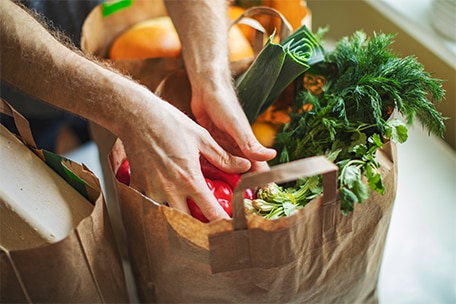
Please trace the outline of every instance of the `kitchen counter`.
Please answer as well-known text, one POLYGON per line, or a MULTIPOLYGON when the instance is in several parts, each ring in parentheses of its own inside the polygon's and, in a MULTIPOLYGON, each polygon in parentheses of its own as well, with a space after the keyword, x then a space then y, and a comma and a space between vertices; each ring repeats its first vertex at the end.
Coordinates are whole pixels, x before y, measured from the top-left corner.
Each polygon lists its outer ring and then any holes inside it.
POLYGON ((398 145, 398 190, 385 249, 383 262, 379 280, 380 303, 390 304, 421 303, 447 304, 456 303, 456 153, 442 139, 430 136, 418 125, 409 131, 409 138, 406 143, 398 145))

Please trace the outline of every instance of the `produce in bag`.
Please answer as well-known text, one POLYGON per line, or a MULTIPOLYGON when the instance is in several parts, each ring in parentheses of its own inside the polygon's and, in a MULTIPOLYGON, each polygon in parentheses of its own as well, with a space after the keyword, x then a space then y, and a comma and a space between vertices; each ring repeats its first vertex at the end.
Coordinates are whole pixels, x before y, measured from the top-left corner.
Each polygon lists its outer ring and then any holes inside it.
MULTIPOLYGON (((353 36, 340 39, 333 51, 325 53, 325 60, 315 64, 296 80, 297 92, 282 128, 271 139, 267 139, 278 152, 278 156, 269 163, 274 165, 317 155, 324 155, 339 166, 338 189, 341 196, 341 212, 347 214, 353 211, 355 203, 362 203, 368 198, 371 190, 381 193, 385 191, 376 156, 377 150, 382 148, 386 141, 401 143, 407 141, 407 125, 413 125, 416 115, 422 125, 431 133, 442 136, 445 129, 444 123, 445 117, 434 107, 445 97, 441 80, 432 78, 414 56, 402 58, 393 52, 390 47, 395 37, 393 34, 375 34, 370 39, 363 31, 356 31, 353 36), (405 118, 406 124, 393 116, 396 111, 405 118)), ((320 176, 298 180, 295 184, 282 185, 270 184, 257 190, 257 200, 245 200, 247 210, 271 219, 292 214, 303 207, 322 192, 320 176)), ((257 105, 262 106, 262 100, 253 98, 245 99, 241 93, 241 104, 251 104, 244 107, 253 122, 259 112, 252 111, 257 105)), ((251 76, 253 80, 261 78, 259 73, 251 76)))
MULTIPOLYGON (((119 35, 113 42, 109 52, 109 58, 114 60, 129 59, 141 59, 167 57, 176 58, 180 57, 182 49, 180 40, 171 18, 168 16, 159 16, 142 21, 135 24, 119 35)), ((229 42, 230 60, 234 61, 246 58, 253 58, 254 54, 253 50, 248 39, 243 32, 240 26, 234 25, 229 28, 229 42)), ((228 12, 228 17, 233 20, 239 16, 245 10, 239 7, 231 6, 228 12)))
MULTIPOLYGON (((236 80, 239 99, 256 135, 259 131, 271 138, 262 137, 262 142, 266 142, 278 150, 278 156, 269 163, 275 165, 311 156, 324 155, 339 166, 339 189, 341 197, 341 213, 347 214, 353 211, 355 203, 363 203, 368 197, 371 190, 381 193, 385 191, 375 153, 388 141, 402 143, 407 140, 407 125, 413 125, 416 116, 420 117, 420 122, 432 133, 442 136, 445 128, 443 115, 434 107, 445 97, 441 80, 432 78, 414 56, 402 58, 393 52, 390 47, 395 35, 375 34, 371 39, 361 30, 339 41, 333 51, 327 53, 319 42, 322 32, 315 36, 304 25, 281 43, 275 43, 273 34, 248 70, 236 80), (265 114, 269 115, 275 101, 293 81, 297 89, 288 113, 280 112, 280 118, 274 120, 282 125, 280 129, 264 121, 265 114), (393 115, 395 111, 406 117, 406 125, 393 115), (261 90, 250 90, 251 86, 261 90)), ((272 219, 293 214, 322 193, 321 177, 317 176, 299 180, 294 184, 279 185, 269 184, 255 190, 254 199, 245 198, 246 211, 272 219)))
MULTIPOLYGON (((241 175, 228 173, 221 170, 212 165, 208 160, 203 157, 200 157, 200 166, 207 185, 221 206, 230 217, 232 216, 232 203, 233 191, 240 181, 241 175)), ((129 186, 131 173, 128 159, 124 159, 121 164, 116 173, 116 178, 121 182, 129 186)), ((192 216, 203 222, 209 222, 197 205, 192 199, 188 199, 187 202, 192 216)), ((253 189, 246 189, 243 196, 248 199, 254 199, 253 189)))
MULTIPOLYGON (((395 145, 389 141, 378 153, 377 159, 382 165, 381 170, 387 188, 383 196, 376 192, 369 197, 369 204, 359 205, 356 211, 346 217, 340 213, 339 196, 336 191, 336 165, 323 156, 309 157, 293 162, 272 167, 268 172, 244 174, 234 193, 232 221, 224 219, 208 223, 203 223, 175 209, 157 203, 135 190, 119 182, 115 183, 125 228, 129 236, 128 245, 140 300, 144 302, 206 303, 210 302, 243 303, 298 303, 321 302, 342 303, 375 302, 377 297, 376 287, 385 237, 391 214, 397 182, 397 167, 395 145), (294 215, 271 220, 252 214, 246 214, 242 200, 244 188, 261 186, 273 181, 282 183, 295 180, 300 177, 325 174, 325 193, 294 215)), ((117 141, 110 155, 111 172, 116 172, 125 156, 122 143, 117 141)), ((290 83, 309 69, 308 65, 299 68, 303 71, 290 78, 290 83)), ((260 82, 268 76, 263 70, 259 77, 250 79, 260 82)), ((245 88, 269 95, 270 91, 262 92, 252 85, 245 88)), ((282 60, 276 71, 284 65, 282 60)), ((282 52, 283 47, 273 46, 282 52)))
MULTIPOLYGON (((277 43, 273 42, 274 35, 271 36, 268 42, 256 59, 245 73, 241 75, 236 84, 237 91, 242 93, 245 98, 249 98, 253 91, 248 87, 258 87, 259 81, 250 76, 266 68, 275 76, 270 78, 273 81, 261 81, 262 85, 266 85, 263 91, 262 100, 262 107, 265 108, 277 98, 280 92, 286 88, 298 75, 309 69, 311 64, 323 60, 323 49, 305 25, 281 43, 277 43), (275 64, 269 65, 272 60, 275 64)), ((207 180, 207 184, 227 213, 231 216, 231 206, 232 192, 236 186, 240 179, 240 175, 234 174, 229 174, 218 169, 213 166, 205 159, 201 158, 200 160, 202 172, 205 177, 212 180, 207 180), (230 189, 224 185, 219 187, 227 191, 217 191, 213 184, 213 180, 224 182, 228 182, 230 189)), ((130 169, 128 163, 128 159, 125 159, 116 173, 117 179, 125 184, 129 185, 130 169)), ((192 215, 204 222, 208 221, 190 198, 188 202, 192 215)), ((253 199, 252 189, 247 189, 245 195, 246 199, 253 199)))

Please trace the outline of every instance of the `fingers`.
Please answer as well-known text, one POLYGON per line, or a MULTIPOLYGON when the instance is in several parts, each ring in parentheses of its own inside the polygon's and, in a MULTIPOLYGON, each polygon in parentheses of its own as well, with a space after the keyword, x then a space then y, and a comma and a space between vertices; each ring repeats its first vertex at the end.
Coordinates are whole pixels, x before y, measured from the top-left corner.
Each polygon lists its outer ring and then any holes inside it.
MULTIPOLYGON (((158 203, 162 204, 166 204, 186 214, 190 214, 188 203, 188 199, 191 198, 197 205, 206 218, 210 221, 214 221, 220 219, 230 219, 229 215, 224 210, 217 201, 214 195, 209 189, 201 173, 194 177, 182 178, 179 183, 168 181, 158 181, 154 178, 152 182, 147 179, 137 179, 135 174, 132 174, 132 178, 131 187, 136 189, 158 203), (159 183, 162 186, 156 187, 159 183), (150 185, 155 185, 155 187, 150 187, 150 185)), ((133 168, 131 173, 134 173, 133 168)))
POLYGON ((131 186, 158 203, 166 204, 185 213, 190 214, 187 199, 191 198, 201 210, 205 217, 210 221, 229 217, 210 190, 202 173, 199 160, 200 154, 209 155, 224 168, 240 172, 244 172, 250 169, 250 162, 245 159, 231 155, 221 148, 206 130, 198 127, 196 132, 198 140, 193 141, 193 149, 186 145, 172 145, 171 149, 174 155, 163 152, 154 154, 143 150, 136 150, 129 154, 131 169, 131 186))
POLYGON ((251 167, 250 171, 255 172, 263 172, 271 170, 267 162, 253 162, 251 167))
POLYGON ((224 218, 229 219, 228 215, 218 203, 214 195, 210 190, 200 170, 194 175, 189 175, 181 180, 182 186, 179 190, 175 188, 175 183, 169 183, 174 186, 174 191, 169 196, 167 200, 170 206, 179 210, 190 215, 190 211, 188 205, 188 199, 191 198, 200 209, 203 214, 209 221, 213 221, 224 218))
POLYGON ((208 151, 203 151, 202 154, 208 161, 216 167, 225 172, 230 173, 243 173, 249 171, 251 167, 250 161, 244 158, 232 155, 222 150, 223 154, 213 150, 208 151))
POLYGON ((229 219, 230 217, 223 209, 217 201, 213 193, 209 189, 205 182, 203 186, 197 190, 191 198, 198 206, 204 215, 210 222, 220 219, 229 219))
POLYGON ((222 133, 225 132, 225 136, 231 138, 237 146, 236 148, 240 150, 241 154, 251 161, 257 161, 261 162, 273 159, 276 155, 276 151, 273 149, 265 147, 257 140, 247 119, 242 109, 239 104, 234 104, 236 105, 224 112, 226 117, 217 121, 213 119, 213 123, 220 129, 222 133))
POLYGON ((245 137, 236 137, 239 138, 237 142, 241 150, 248 159, 251 159, 256 161, 263 162, 273 159, 276 155, 277 152, 273 149, 264 146, 254 137, 253 133, 248 135, 246 133, 245 137))
POLYGON ((276 156, 276 152, 274 149, 268 148, 262 145, 256 138, 250 126, 247 122, 248 121, 244 120, 236 124, 232 124, 228 126, 227 132, 235 141, 239 149, 246 158, 252 161, 264 162, 272 159, 276 156))

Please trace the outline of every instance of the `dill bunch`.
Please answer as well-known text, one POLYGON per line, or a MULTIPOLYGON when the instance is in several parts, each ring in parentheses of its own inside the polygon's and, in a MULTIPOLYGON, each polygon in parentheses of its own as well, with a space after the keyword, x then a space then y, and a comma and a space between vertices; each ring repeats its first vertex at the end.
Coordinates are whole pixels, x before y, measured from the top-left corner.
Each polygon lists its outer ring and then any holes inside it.
MULTIPOLYGON (((278 156, 269 163, 273 165, 311 156, 325 155, 339 167, 338 186, 341 197, 341 213, 347 214, 353 211, 355 203, 361 203, 369 198, 369 189, 382 193, 385 189, 376 156, 376 151, 382 148, 386 140, 402 143, 407 140, 407 126, 414 123, 415 117, 419 117, 421 124, 431 133, 442 137, 445 129, 445 118, 435 107, 445 96, 441 80, 432 78, 414 56, 400 57, 389 48, 395 39, 395 34, 374 34, 370 39, 363 31, 357 31, 349 38, 343 38, 337 43, 334 50, 325 54, 325 60, 312 66, 297 82, 303 85, 298 90, 290 115, 290 120, 276 136, 274 148, 278 151, 278 156), (325 79, 320 89, 306 87, 306 79, 321 79, 325 79), (399 112, 406 120, 405 124, 398 119, 392 119, 393 110, 399 112)), ((307 192, 299 196, 307 199, 295 203, 301 207, 309 202, 307 196, 316 194, 307 192)), ((298 191, 302 188, 298 185, 285 185, 289 192, 298 191)))
POLYGON ((278 151, 278 157, 271 163, 282 163, 310 156, 323 154, 330 150, 345 147, 333 147, 336 140, 342 144, 349 142, 353 132, 361 127, 368 137, 375 133, 384 138, 392 129, 387 122, 393 110, 397 110, 405 118, 407 125, 413 125, 416 116, 420 118, 421 124, 431 133, 442 136, 445 130, 445 118, 436 108, 445 95, 441 80, 432 78, 415 56, 401 57, 394 53, 390 47, 394 40, 396 34, 375 34, 370 38, 362 31, 357 31, 352 36, 341 39, 336 45, 334 50, 326 53, 324 62, 315 65, 307 72, 313 74, 323 74, 327 80, 320 95, 313 94, 302 87, 296 96, 290 116, 291 120, 276 137, 275 147, 278 151), (302 111, 305 104, 312 104, 312 111, 302 111))
POLYGON ((390 47, 394 43, 395 34, 375 34, 371 40, 363 31, 356 31, 351 38, 344 38, 339 41, 334 51, 326 54, 325 63, 335 65, 335 73, 328 78, 328 86, 326 91, 331 94, 328 101, 334 104, 333 112, 338 114, 345 122, 354 121, 360 121, 377 124, 380 131, 384 132, 385 118, 383 114, 386 104, 393 102, 394 106, 404 117, 409 125, 413 124, 415 116, 419 117, 423 125, 431 132, 442 137, 445 129, 444 120, 441 113, 434 106, 442 101, 445 92, 442 87, 442 81, 434 78, 427 72, 414 55, 402 58, 395 54, 390 47))

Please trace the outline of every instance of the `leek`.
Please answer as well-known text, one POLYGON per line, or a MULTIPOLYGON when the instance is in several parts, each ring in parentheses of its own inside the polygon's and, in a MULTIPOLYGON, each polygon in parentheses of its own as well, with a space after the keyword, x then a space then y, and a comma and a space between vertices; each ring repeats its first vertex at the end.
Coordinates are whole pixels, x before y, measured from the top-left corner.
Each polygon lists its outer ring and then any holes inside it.
POLYGON ((315 37, 306 26, 302 26, 292 34, 279 44, 273 42, 274 32, 269 38, 267 42, 247 71, 236 80, 236 88, 239 100, 250 123, 252 124, 260 114, 266 110, 294 80, 310 68, 310 66, 324 60, 324 50, 315 37))

